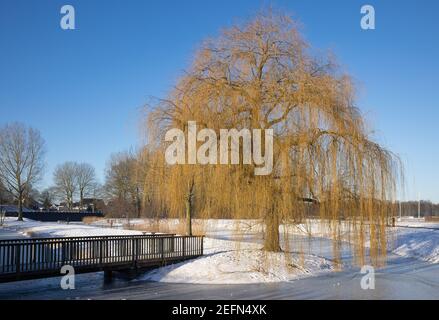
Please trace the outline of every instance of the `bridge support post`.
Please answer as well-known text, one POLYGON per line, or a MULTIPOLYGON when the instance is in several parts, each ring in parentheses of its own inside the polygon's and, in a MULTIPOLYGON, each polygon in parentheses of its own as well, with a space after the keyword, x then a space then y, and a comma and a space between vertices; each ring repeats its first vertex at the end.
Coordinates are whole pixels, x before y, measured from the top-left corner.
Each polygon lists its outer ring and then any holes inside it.
POLYGON ((113 277, 113 273, 112 270, 104 270, 104 283, 109 283, 111 282, 113 277))

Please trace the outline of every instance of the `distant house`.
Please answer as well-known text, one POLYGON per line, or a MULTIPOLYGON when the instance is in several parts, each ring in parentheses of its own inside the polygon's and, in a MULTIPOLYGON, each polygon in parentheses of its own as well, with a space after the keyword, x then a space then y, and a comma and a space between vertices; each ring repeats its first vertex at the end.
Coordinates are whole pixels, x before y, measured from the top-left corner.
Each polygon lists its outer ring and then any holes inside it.
POLYGON ((68 207, 66 202, 62 202, 58 205, 55 205, 55 206, 57 210, 58 211, 68 211, 68 207))
POLYGON ((93 198, 85 198, 83 202, 87 204, 87 209, 92 209, 90 210, 93 212, 98 211, 104 211, 105 209, 105 203, 103 199, 93 198))
POLYGON ((103 200, 104 199, 92 198, 84 198, 83 201, 82 207, 81 207, 79 202, 75 202, 73 205, 73 209, 79 211, 86 211, 90 212, 101 211, 105 208, 105 204, 103 200))
MULTIPOLYGON (((71 208, 69 208, 66 202, 61 202, 58 204, 54 204, 50 207, 48 211, 55 212, 53 211, 62 212, 100 212, 104 211, 105 207, 105 203, 102 199, 92 198, 84 198, 82 207, 79 202, 74 202, 71 208)), ((47 211, 42 208, 38 211, 47 211)))

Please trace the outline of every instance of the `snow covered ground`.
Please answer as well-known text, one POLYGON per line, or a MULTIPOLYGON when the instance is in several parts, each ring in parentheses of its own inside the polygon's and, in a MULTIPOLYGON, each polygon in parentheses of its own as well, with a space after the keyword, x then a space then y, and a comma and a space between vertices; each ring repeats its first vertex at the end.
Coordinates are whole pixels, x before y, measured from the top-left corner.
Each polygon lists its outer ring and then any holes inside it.
POLYGON ((331 262, 325 258, 312 255, 302 255, 295 253, 290 254, 278 253, 267 253, 261 250, 261 245, 254 243, 242 242, 237 245, 236 241, 214 239, 206 237, 204 242, 205 250, 205 256, 189 261, 153 270, 141 278, 145 280, 176 283, 224 284, 263 283, 289 281, 326 272, 332 271, 334 268, 331 262))
MULTIPOLYGON (((388 240, 390 252, 405 257, 411 257, 435 263, 439 261, 439 223, 427 222, 422 219, 412 218, 408 217, 397 221, 397 228, 388 228, 388 240)), ((221 238, 229 238, 230 233, 239 234, 236 239, 243 239, 247 236, 261 232, 263 227, 258 220, 241 220, 213 219, 201 221, 195 219, 193 224, 200 227, 208 237, 221 238)), ((309 219, 305 223, 292 226, 288 228, 287 232, 292 235, 297 235, 328 238, 331 238, 331 231, 327 224, 322 224, 318 219, 309 219)), ((131 226, 157 223, 160 225, 174 226, 178 225, 179 220, 175 219, 170 219, 157 221, 152 219, 130 219, 131 226)), ((112 225, 121 227, 128 223, 122 219, 112 219, 112 225)), ((110 220, 101 220, 92 224, 106 226, 110 226, 110 220)), ((348 227, 342 226, 342 231, 348 235, 348 227)))
MULTIPOLYGON (((194 225, 206 235, 204 244, 205 256, 192 260, 156 269, 144 275, 142 279, 147 280, 164 282, 210 284, 233 284, 278 282, 289 281, 332 271, 335 267, 330 257, 314 250, 309 251, 303 254, 295 252, 290 254, 278 253, 266 253, 261 250, 260 234, 262 227, 256 220, 211 220, 205 221, 195 220, 194 225)), ((81 223, 46 223, 28 220, 19 223, 15 218, 7 218, 4 226, 0 228, 0 239, 10 237, 13 232, 20 236, 35 237, 63 237, 144 234, 140 231, 122 229, 127 226, 127 221, 121 220, 101 220, 88 225, 81 223)), ((397 228, 389 228, 389 252, 404 257, 410 257, 433 263, 439 263, 439 224, 428 223, 415 219, 406 219, 398 222, 397 228)), ((287 229, 288 234, 299 238, 303 241, 318 242, 317 238, 326 240, 326 244, 330 249, 330 231, 326 225, 322 225, 318 220, 309 220, 304 224, 293 226, 287 229)), ((179 221, 175 219, 157 221, 150 219, 132 219, 129 223, 130 227, 146 226, 146 229, 153 229, 161 225, 171 229, 178 226, 179 221)))
MULTIPOLYGON (((320 256, 310 254, 301 256, 294 254, 287 256, 280 254, 264 254, 259 249, 260 245, 253 243, 251 235, 257 234, 262 231, 262 226, 257 220, 213 220, 201 221, 195 220, 194 224, 199 226, 207 236, 205 240, 206 256, 202 257, 190 262, 175 265, 155 270, 144 277, 149 280, 166 282, 207 283, 244 283, 286 281, 291 280, 333 270, 334 266, 331 261, 320 256), (234 238, 241 242, 220 239, 230 239, 230 233, 240 234, 234 238), (236 249, 240 249, 238 254, 236 249)), ((427 223, 424 219, 404 218, 397 222, 397 228, 388 228, 388 243, 389 253, 435 263, 439 263, 439 223, 427 223)), ((306 237, 312 235, 310 239, 318 237, 331 239, 331 231, 328 225, 316 219, 309 219, 305 223, 289 227, 286 231, 291 235, 306 237)), ((153 223, 153 220, 143 219, 132 219, 129 224, 136 225, 153 223)), ((180 222, 176 219, 160 220, 157 224, 176 225, 180 222)), ((123 226, 127 221, 117 220, 112 224, 123 226)), ((343 225, 341 228, 343 233, 348 234, 348 226, 343 225)), ((108 224, 108 221, 101 221, 100 224, 108 224)))
POLYGON ((10 232, 15 232, 23 236, 32 237, 71 237, 94 236, 117 235, 134 235, 142 234, 142 232, 138 231, 110 228, 102 228, 94 226, 90 226, 82 223, 78 223, 50 222, 41 222, 25 219, 23 222, 17 221, 17 218, 7 217, 3 227, 0 227, 0 240, 2 237, 2 228, 10 232))
MULTIPOLYGON (((144 278, 152 281, 209 284, 234 284, 288 281, 334 270, 332 263, 325 258, 311 255, 274 253, 264 253, 259 243, 224 240, 206 237, 204 241, 204 256, 190 261, 157 269, 147 274, 144 278)), ((82 223, 57 223, 39 222, 26 219, 22 222, 17 221, 16 218, 7 218, 3 227, 4 231, 12 232, 29 237, 65 237, 144 234, 140 231, 120 229, 127 224, 123 221, 98 221, 89 226, 82 223)), ((258 223, 254 221, 246 221, 216 220, 206 222, 206 228, 214 235, 230 235, 239 228, 244 231, 257 232, 259 227, 258 223)), ((130 225, 139 224, 146 224, 145 220, 130 220, 130 225)), ((178 220, 170 220, 169 224, 178 224, 178 220)), ((2 232, 0 227, 0 240, 2 232)))
POLYGON ((434 263, 439 263, 439 227, 437 230, 431 229, 424 229, 427 227, 420 225, 413 227, 400 227, 396 228, 396 235, 393 246, 391 248, 392 253, 406 257, 410 257, 434 263))
POLYGON ((423 219, 425 218, 405 217, 401 217, 403 218, 398 219, 396 225, 402 227, 409 227, 424 228, 428 228, 439 229, 439 223, 437 222, 427 222, 423 219))

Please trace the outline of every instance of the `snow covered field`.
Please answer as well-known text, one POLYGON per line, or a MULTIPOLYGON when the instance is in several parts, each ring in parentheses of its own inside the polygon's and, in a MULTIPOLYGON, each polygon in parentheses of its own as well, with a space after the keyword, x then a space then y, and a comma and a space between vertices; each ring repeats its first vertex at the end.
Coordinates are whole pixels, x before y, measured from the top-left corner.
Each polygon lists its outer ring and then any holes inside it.
POLYGON ((71 237, 94 236, 119 235, 136 235, 143 233, 139 231, 108 228, 101 228, 80 223, 74 223, 70 222, 69 224, 61 222, 60 223, 54 222, 40 222, 27 219, 22 222, 16 220, 18 219, 11 217, 7 217, 3 227, 0 227, 0 240, 2 237, 2 228, 10 232, 15 232, 23 236, 30 237, 71 237))
MULTIPOLYGON (((308 250, 303 254, 296 252, 290 254, 276 253, 266 253, 261 250, 260 234, 262 227, 257 221, 247 220, 236 221, 228 220, 210 220, 202 222, 195 220, 194 225, 206 235, 204 244, 205 256, 193 260, 153 270, 142 276, 143 280, 180 283, 215 284, 234 284, 280 282, 289 281, 332 271, 336 269, 330 257, 317 250, 308 250)), ((140 231, 122 229, 127 226, 127 221, 119 220, 101 220, 88 225, 81 223, 45 223, 28 220, 19 223, 15 218, 7 218, 4 226, 0 228, 0 239, 14 233, 21 236, 32 237, 63 237, 117 235, 129 235, 144 234, 140 231)), ((429 223, 411 219, 399 221, 397 228, 389 228, 389 252, 400 256, 414 258, 433 263, 439 263, 439 229, 439 224, 429 223)), ((326 247, 331 248, 330 232, 316 220, 310 220, 305 224, 290 227, 287 231, 291 236, 306 242, 315 243, 324 239, 326 247)), ((180 222, 176 219, 162 220, 158 222, 148 219, 133 219, 128 223, 132 227, 146 226, 146 229, 156 228, 161 225, 171 229, 176 228, 180 222)))

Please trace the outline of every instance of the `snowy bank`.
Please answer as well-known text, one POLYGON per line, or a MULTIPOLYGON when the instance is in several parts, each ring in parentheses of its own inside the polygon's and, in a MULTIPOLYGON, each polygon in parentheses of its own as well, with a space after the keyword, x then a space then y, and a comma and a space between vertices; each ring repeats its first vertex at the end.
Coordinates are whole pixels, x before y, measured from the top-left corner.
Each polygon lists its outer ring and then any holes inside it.
POLYGON ((290 281, 331 271, 335 268, 329 260, 317 256, 279 253, 269 253, 262 251, 259 244, 205 238, 205 255, 194 260, 164 267, 153 270, 142 276, 141 280, 176 283, 221 284, 236 284, 259 283, 290 281))
POLYGON ((414 258, 434 263, 439 263, 439 230, 430 230, 417 227, 413 228, 398 228, 394 244, 392 248, 392 253, 402 256, 414 258))

